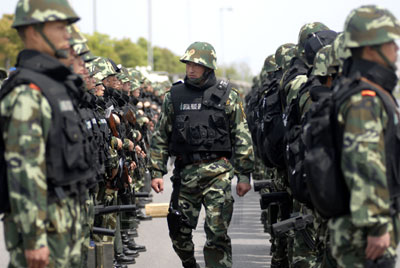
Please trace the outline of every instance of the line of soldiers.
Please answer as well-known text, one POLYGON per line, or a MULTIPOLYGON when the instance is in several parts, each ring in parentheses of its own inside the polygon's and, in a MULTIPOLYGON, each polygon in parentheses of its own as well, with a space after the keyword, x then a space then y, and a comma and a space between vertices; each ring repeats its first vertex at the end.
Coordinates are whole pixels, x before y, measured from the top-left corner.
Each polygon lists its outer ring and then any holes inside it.
MULTIPOLYGON (((391 174, 391 160, 396 163, 396 149, 389 148, 396 138, 389 130, 392 126, 387 118, 394 117, 394 129, 398 128, 398 114, 395 108, 391 109, 385 103, 379 95, 387 95, 390 103, 397 103, 391 92, 397 84, 396 63, 398 47, 394 41, 400 38, 400 23, 388 10, 375 6, 363 6, 353 10, 347 18, 343 32, 336 33, 320 22, 307 23, 300 30, 297 44, 289 43, 281 45, 274 54, 267 57, 259 76, 254 78, 251 91, 246 97, 246 112, 256 154, 255 171, 253 175, 255 191, 260 191, 261 217, 265 232, 271 235, 271 267, 395 267, 396 247, 399 241, 397 194, 397 174, 391 174), (308 135, 313 132, 317 133, 324 126, 312 124, 312 113, 322 109, 327 100, 336 101, 335 112, 332 117, 326 116, 324 122, 334 124, 332 136, 337 138, 334 143, 338 156, 331 161, 341 175, 340 179, 344 182, 345 194, 331 197, 337 200, 329 200, 333 210, 344 201, 345 210, 330 216, 314 198, 309 182, 329 177, 329 158, 313 156, 314 163, 310 165, 320 169, 321 178, 313 178, 307 169, 308 135), (348 95, 340 101, 339 96, 348 95)), ((320 192, 336 191, 328 184, 320 192)))
MULTIPOLYGON (((145 251, 145 247, 135 243, 134 238, 137 234, 136 229, 140 220, 147 220, 152 218, 145 216, 139 208, 143 208, 145 202, 150 201, 150 172, 148 168, 148 154, 149 138, 160 113, 160 106, 163 98, 158 87, 155 92, 150 81, 144 78, 140 72, 132 68, 119 67, 110 59, 92 56, 83 38, 74 24, 70 28, 72 38, 70 42, 73 50, 85 63, 81 62, 80 68, 73 69, 83 77, 89 94, 86 94, 85 103, 81 105, 85 111, 86 121, 89 126, 94 118, 98 124, 92 124, 89 128, 94 130, 94 141, 99 147, 98 171, 99 181, 99 188, 92 192, 88 201, 88 211, 94 204, 106 207, 121 205, 136 205, 136 209, 125 211, 119 210, 120 214, 97 211, 101 215, 95 215, 94 226, 115 229, 115 240, 111 237, 104 238, 100 235, 93 235, 97 247, 103 241, 114 241, 115 266, 135 263, 134 258, 138 256, 138 252, 145 251)), ((92 229, 93 215, 88 214, 87 223, 88 230, 92 229)), ((87 235, 86 246, 90 239, 87 235)))
POLYGON ((2 203, 0 213, 5 212, 4 218, 6 247, 10 252, 10 267, 124 267, 134 263, 140 252, 146 251, 145 246, 136 244, 134 238, 138 236, 137 229, 140 220, 151 220, 141 210, 145 204, 151 201, 150 186, 149 156, 148 151, 151 133, 159 117, 164 94, 170 87, 169 81, 153 83, 138 70, 117 65, 110 59, 93 56, 87 45, 87 41, 74 23, 79 18, 66 1, 18 1, 13 27, 17 30, 25 45, 25 49, 19 53, 16 69, 3 83, 0 93, 1 120, 1 175, 2 203))

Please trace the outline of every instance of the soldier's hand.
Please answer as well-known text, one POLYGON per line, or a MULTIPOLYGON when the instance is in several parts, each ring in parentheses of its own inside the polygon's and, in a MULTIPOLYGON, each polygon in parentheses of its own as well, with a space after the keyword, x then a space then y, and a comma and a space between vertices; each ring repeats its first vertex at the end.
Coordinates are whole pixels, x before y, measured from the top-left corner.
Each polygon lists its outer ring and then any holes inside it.
POLYGON ((151 186, 156 193, 158 193, 163 192, 164 188, 164 186, 163 179, 161 178, 154 178, 156 179, 152 179, 151 184, 151 186))
POLYGON ((138 145, 136 145, 135 150, 137 154, 140 154, 142 150, 140 146, 138 145))
POLYGON ((370 236, 367 237, 367 247, 365 251, 366 257, 367 259, 374 260, 382 256, 387 248, 390 246, 390 234, 387 232, 381 236, 378 237, 370 236))
POLYGON ((133 151, 135 148, 135 147, 134 143, 130 140, 129 141, 129 151, 133 151))
POLYGON ((118 138, 116 138, 117 140, 117 150, 121 150, 123 145, 122 140, 118 138))
POLYGON ((140 141, 142 139, 142 135, 139 131, 138 133, 138 137, 137 135, 136 141, 140 141))
POLYGON ((48 247, 42 247, 42 248, 35 250, 26 250, 24 251, 26 260, 28 265, 28 268, 42 268, 46 267, 49 263, 49 255, 50 253, 48 247))
POLYGON ((237 195, 241 197, 245 195, 251 188, 251 185, 247 183, 238 183, 236 189, 237 195))
POLYGON ((130 169, 133 170, 135 170, 137 166, 136 163, 137 162, 131 161, 130 165, 130 169))

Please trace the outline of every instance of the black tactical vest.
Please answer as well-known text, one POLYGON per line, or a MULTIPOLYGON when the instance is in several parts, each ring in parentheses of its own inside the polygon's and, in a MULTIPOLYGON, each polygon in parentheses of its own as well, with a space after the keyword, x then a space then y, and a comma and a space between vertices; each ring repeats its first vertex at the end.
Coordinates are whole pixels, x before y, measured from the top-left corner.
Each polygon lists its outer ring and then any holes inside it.
POLYGON ((227 82, 222 81, 204 90, 196 89, 187 86, 183 83, 174 85, 171 89, 171 99, 174 111, 173 120, 173 128, 171 138, 171 142, 169 146, 169 150, 172 155, 188 155, 196 153, 213 153, 217 156, 225 156, 230 157, 232 149, 231 147, 230 126, 228 116, 225 111, 225 104, 228 99, 231 88, 227 82))
MULTIPOLYGON (((18 66, 16 73, 12 75, 2 89, 0 95, 0 100, 14 88, 19 85, 32 83, 38 86, 41 92, 49 102, 52 110, 52 119, 51 126, 46 143, 46 161, 47 181, 50 193, 62 200, 66 195, 82 194, 81 190, 95 175, 92 168, 93 160, 93 153, 90 144, 86 138, 88 136, 86 127, 79 110, 76 107, 77 100, 70 96, 72 92, 77 92, 78 90, 74 85, 73 79, 77 76, 65 70, 60 69, 69 75, 60 75, 55 79, 49 76, 41 73, 32 68, 23 68, 23 66, 18 66)), ((41 61, 41 55, 37 56, 37 52, 32 53, 41 61)), ((45 60, 49 61, 49 56, 44 56, 45 60)), ((36 66, 40 66, 41 62, 35 62, 36 66)))

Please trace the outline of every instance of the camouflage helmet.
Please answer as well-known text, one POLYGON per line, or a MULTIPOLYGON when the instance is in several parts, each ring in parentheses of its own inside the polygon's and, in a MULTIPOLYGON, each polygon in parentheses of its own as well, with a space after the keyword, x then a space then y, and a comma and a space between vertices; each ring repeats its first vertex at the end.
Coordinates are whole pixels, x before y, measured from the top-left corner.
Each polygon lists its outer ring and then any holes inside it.
POLYGON ((192 62, 206 67, 215 70, 217 69, 217 65, 216 63, 217 59, 215 50, 211 44, 204 42, 194 42, 186 49, 185 53, 180 59, 180 61, 184 63, 188 62, 192 62))
POLYGON ((265 59, 264 63, 263 68, 267 73, 269 72, 273 72, 277 70, 278 69, 277 66, 275 59, 275 55, 273 54, 272 54, 265 59))
POLYGON ((96 78, 100 80, 102 80, 108 77, 108 76, 115 75, 117 74, 113 66, 107 58, 104 58, 100 57, 90 62, 89 67, 90 65, 89 71, 93 71, 91 70, 95 68, 100 72, 98 72, 93 76, 96 78))
POLYGON ((285 70, 289 68, 290 67, 290 63, 293 57, 295 57, 297 53, 297 45, 292 47, 291 47, 287 49, 283 55, 282 64, 282 69, 285 70))
POLYGON ((70 24, 75 22, 80 19, 74 11, 70 5, 67 0, 19 0, 16 8, 14 21, 12 25, 13 28, 35 24, 39 24, 51 21, 66 21, 70 24))
POLYGON ((131 82, 131 91, 133 91, 137 89, 140 89, 141 84, 140 83, 138 80, 134 79, 130 80, 131 82))
POLYGON ((138 81, 140 83, 144 82, 143 81, 143 75, 140 73, 141 72, 133 68, 127 68, 127 72, 128 71, 130 76, 134 79, 138 81))
POLYGON ((275 53, 275 59, 276 65, 280 68, 282 67, 284 58, 286 53, 296 45, 292 43, 287 43, 278 47, 278 48, 275 53))
POLYGON ((345 59, 351 57, 351 53, 350 49, 345 47, 344 38, 344 33, 342 32, 343 33, 339 33, 332 45, 332 49, 331 53, 332 59, 332 64, 338 65, 342 65, 345 59))
POLYGON ((386 43, 400 38, 400 23, 391 12, 386 9, 373 5, 365 5, 351 11, 346 20, 344 28, 344 39, 345 47, 351 48, 354 47, 371 46, 386 43))
MULTIPOLYGON (((97 57, 93 55, 90 51, 88 51, 81 56, 83 60, 87 63, 88 63, 96 59, 97 59, 97 57)), ((87 46, 86 43, 85 45, 87 46)))
POLYGON ((77 55, 81 56, 86 53, 90 51, 86 43, 87 39, 83 36, 76 24, 72 24, 67 27, 67 30, 71 37, 69 41, 70 44, 73 49, 77 55))
POLYGON ((327 76, 336 73, 337 71, 333 62, 332 54, 333 46, 329 44, 320 49, 316 54, 313 65, 312 75, 317 76, 327 76))
POLYGON ((87 42, 87 40, 82 34, 76 24, 72 24, 67 27, 67 30, 71 37, 70 38, 70 44, 72 45, 76 44, 85 43, 87 42))
POLYGON ((298 40, 298 55, 300 55, 304 53, 304 49, 306 41, 309 37, 310 34, 321 31, 328 30, 330 29, 324 24, 320 22, 311 22, 313 23, 308 23, 302 26, 299 33, 298 40))

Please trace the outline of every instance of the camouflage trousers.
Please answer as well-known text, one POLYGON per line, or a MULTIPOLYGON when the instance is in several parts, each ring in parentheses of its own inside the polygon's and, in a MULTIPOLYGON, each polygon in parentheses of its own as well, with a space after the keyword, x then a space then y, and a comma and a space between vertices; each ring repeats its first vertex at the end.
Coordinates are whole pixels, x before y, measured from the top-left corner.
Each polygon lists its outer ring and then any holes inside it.
POLYGON ((82 245, 82 250, 81 263, 80 267, 84 268, 87 267, 88 254, 89 250, 90 238, 91 231, 94 223, 94 198, 93 194, 88 193, 88 197, 85 203, 83 204, 82 209, 82 231, 84 239, 84 241, 82 245))
MULTIPOLYGON (((317 263, 317 252, 315 248, 311 248, 311 245, 306 244, 306 239, 303 232, 295 232, 294 236, 293 247, 293 257, 292 266, 296 268, 308 268, 315 267, 317 263)), ((298 202, 298 201, 294 200, 294 204, 293 208, 294 212, 309 213, 310 211, 305 205, 298 202)), ((305 230, 313 241, 316 242, 316 233, 315 222, 314 225, 308 225, 305 230)))
POLYGON ((317 241, 316 245, 317 251, 317 262, 320 263, 320 268, 336 268, 337 264, 331 253, 331 247, 330 234, 328 226, 328 220, 327 220, 323 218, 316 212, 315 211, 314 215, 316 218, 315 222, 316 221, 318 225, 317 228, 317 241))
MULTIPOLYGON (((365 251, 367 244, 367 239, 368 233, 366 228, 359 228, 353 225, 349 215, 348 215, 337 218, 330 219, 328 223, 330 234, 332 255, 336 260, 339 267, 344 268, 348 267, 357 268, 363 268, 366 262, 365 251)), ((391 240, 390 247, 385 251, 384 256, 386 258, 396 258, 396 249, 397 245, 393 230, 393 225, 389 223, 389 229, 391 240)))
MULTIPOLYGON (((77 200, 67 197, 60 202, 61 204, 55 203, 49 204, 47 214, 48 218, 48 222, 46 227, 47 231, 47 241, 50 253, 48 267, 52 268, 79 267, 81 260, 81 249, 83 240, 81 221, 82 221, 81 206, 77 200)), ((9 268, 16 267, 27 267, 26 259, 24 254, 23 239, 29 239, 22 236, 13 220, 14 214, 7 214, 4 218, 4 231, 6 247, 10 254, 10 259, 9 268)))
MULTIPOLYGON (((292 262, 293 254, 293 235, 288 235, 286 236, 278 237, 274 237, 271 242, 273 242, 271 251, 272 255, 271 262, 271 267, 277 267, 281 268, 290 267, 292 262)), ((273 179, 274 189, 279 192, 282 191, 288 191, 287 180, 287 172, 285 169, 269 168, 270 175, 273 179)), ((278 221, 282 220, 281 211, 278 215, 278 221)), ((291 211, 288 212, 291 213, 291 211)))
POLYGON ((254 180, 262 180, 271 179, 270 177, 269 179, 269 175, 268 171, 270 169, 266 167, 262 161, 261 158, 256 155, 255 156, 255 163, 254 170, 252 174, 253 181, 254 180))
POLYGON ((189 227, 184 225, 178 234, 172 239, 173 247, 175 251, 185 265, 195 262, 194 253, 194 245, 192 239, 192 231, 197 225, 198 219, 202 204, 205 209, 206 217, 204 227, 206 235, 206 242, 203 250, 206 267, 221 268, 232 267, 232 253, 231 240, 228 234, 228 228, 232 217, 233 209, 233 199, 231 191, 231 179, 233 176, 233 169, 229 161, 222 159, 212 163, 196 165, 189 165, 184 168, 181 173, 181 184, 178 202, 182 213, 187 218, 189 227))
MULTIPOLYGON (((103 241, 106 242, 113 242, 114 246, 114 252, 115 254, 119 254, 123 252, 123 249, 120 228, 120 222, 119 215, 116 213, 110 213, 108 214, 102 215, 102 227, 104 228, 111 229, 115 230, 115 235, 114 237, 108 236, 103 236, 103 241)), ((117 195, 118 192, 110 189, 107 189, 105 195, 103 203, 107 206, 113 205, 117 205, 118 204, 117 195)))

